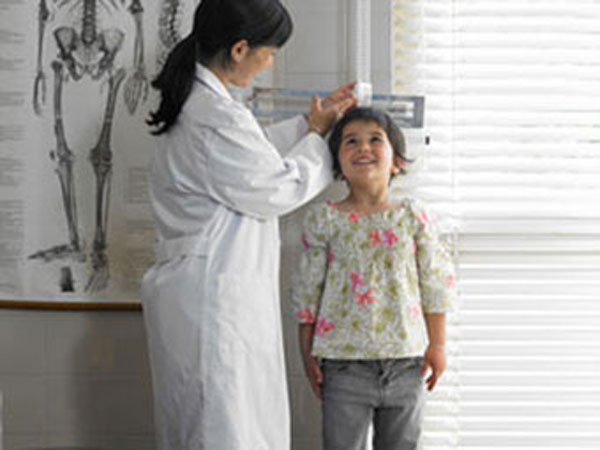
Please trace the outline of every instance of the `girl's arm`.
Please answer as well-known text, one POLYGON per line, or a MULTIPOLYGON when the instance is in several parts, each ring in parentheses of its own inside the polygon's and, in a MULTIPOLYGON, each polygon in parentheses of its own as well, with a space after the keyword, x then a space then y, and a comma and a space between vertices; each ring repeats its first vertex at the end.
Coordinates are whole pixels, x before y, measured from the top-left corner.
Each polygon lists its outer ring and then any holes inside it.
POLYGON ((328 250, 328 238, 326 214, 329 207, 323 204, 310 207, 304 219, 302 239, 303 249, 300 259, 299 267, 294 280, 291 298, 295 317, 299 322, 298 334, 300 350, 305 371, 312 389, 317 398, 321 399, 321 384, 323 379, 318 359, 311 355, 321 302, 324 291, 328 266, 327 254, 328 250))
POLYGON ((315 395, 318 399, 322 399, 321 390, 321 386, 323 378, 318 359, 311 355, 312 342, 316 325, 304 323, 299 325, 298 332, 300 349, 305 372, 309 380, 310 385, 315 395))
POLYGON ((431 392, 444 371, 446 367, 445 346, 446 337, 445 318, 445 313, 434 313, 430 314, 424 314, 427 330, 429 340, 429 344, 425 352, 423 366, 421 370, 421 375, 423 378, 430 369, 431 375, 426 379, 427 389, 431 392))
POLYGON ((445 324, 445 313, 449 311, 457 296, 455 269, 451 255, 440 240, 436 222, 431 213, 414 201, 413 208, 416 229, 415 238, 417 254, 417 265, 422 308, 424 315, 429 339, 429 343, 424 356, 424 363, 421 373, 423 377, 430 369, 432 374, 425 380, 429 391, 433 390, 436 384, 446 367, 446 361, 444 347, 446 339, 445 324))

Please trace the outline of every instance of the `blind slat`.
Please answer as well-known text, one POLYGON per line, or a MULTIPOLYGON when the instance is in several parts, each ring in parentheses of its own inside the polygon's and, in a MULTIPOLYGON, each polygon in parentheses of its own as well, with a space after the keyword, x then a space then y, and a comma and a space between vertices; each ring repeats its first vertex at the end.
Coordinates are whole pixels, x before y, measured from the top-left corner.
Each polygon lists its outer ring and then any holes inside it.
POLYGON ((442 0, 394 0, 393 5, 395 75, 396 93, 425 95, 425 136, 429 136, 429 145, 417 145, 408 152, 415 161, 405 179, 395 182, 397 191, 423 197, 443 214, 458 265, 461 301, 447 336, 454 348, 449 364, 452 375, 435 395, 444 406, 437 411, 427 409, 424 449, 505 450, 598 449, 600 432, 600 121, 600 1, 442 0))

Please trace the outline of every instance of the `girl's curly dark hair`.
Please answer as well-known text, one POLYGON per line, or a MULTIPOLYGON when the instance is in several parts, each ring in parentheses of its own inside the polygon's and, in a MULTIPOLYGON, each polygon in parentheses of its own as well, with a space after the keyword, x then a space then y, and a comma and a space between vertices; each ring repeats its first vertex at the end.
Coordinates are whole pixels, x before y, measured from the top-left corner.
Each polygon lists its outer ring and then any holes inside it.
MULTIPOLYGON (((406 145, 405 138, 401 130, 387 113, 379 109, 368 107, 357 107, 348 111, 334 126, 328 141, 329 146, 333 159, 333 166, 334 176, 338 179, 344 179, 339 161, 339 152, 341 144, 344 127, 353 121, 361 121, 374 122, 382 128, 386 133, 393 150, 394 156, 407 163, 412 161, 406 157, 406 145)), ((400 173, 405 174, 404 168, 400 167, 400 173)))

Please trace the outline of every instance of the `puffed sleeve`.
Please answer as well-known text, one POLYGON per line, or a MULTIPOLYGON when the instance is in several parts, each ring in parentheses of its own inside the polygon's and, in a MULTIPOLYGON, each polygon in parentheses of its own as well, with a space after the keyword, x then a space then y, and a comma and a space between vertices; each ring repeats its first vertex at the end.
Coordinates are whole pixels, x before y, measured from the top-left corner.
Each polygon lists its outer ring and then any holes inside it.
POLYGON ((312 323, 316 322, 327 273, 328 263, 327 259, 328 245, 326 217, 324 208, 321 206, 309 208, 304 220, 302 239, 302 252, 299 267, 294 279, 292 291, 292 303, 294 316, 301 323, 312 323))
POLYGON ((257 124, 245 124, 241 126, 224 126, 213 130, 207 166, 208 181, 207 188, 210 196, 216 201, 244 214, 258 218, 266 218, 275 217, 291 211, 314 197, 332 181, 332 161, 325 141, 315 133, 308 133, 297 142, 285 157, 281 157, 257 124))
POLYGON ((449 251, 440 239, 439 232, 435 218, 432 212, 419 203, 412 202, 414 238, 416 247, 417 266, 422 309, 425 314, 448 312, 454 304, 457 295, 456 278, 454 262, 449 251))

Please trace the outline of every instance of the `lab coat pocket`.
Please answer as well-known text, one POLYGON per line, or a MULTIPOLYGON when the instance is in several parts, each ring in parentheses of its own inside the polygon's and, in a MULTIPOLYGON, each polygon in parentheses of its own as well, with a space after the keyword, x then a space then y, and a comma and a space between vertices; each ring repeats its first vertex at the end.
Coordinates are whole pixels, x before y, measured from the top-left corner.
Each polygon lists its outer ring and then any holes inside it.
POLYGON ((279 345, 278 341, 280 322, 279 308, 275 282, 269 279, 252 279, 248 276, 229 274, 218 275, 217 282, 217 292, 215 305, 218 309, 215 322, 222 343, 251 352, 261 349, 265 350, 272 349, 274 345, 279 345))

